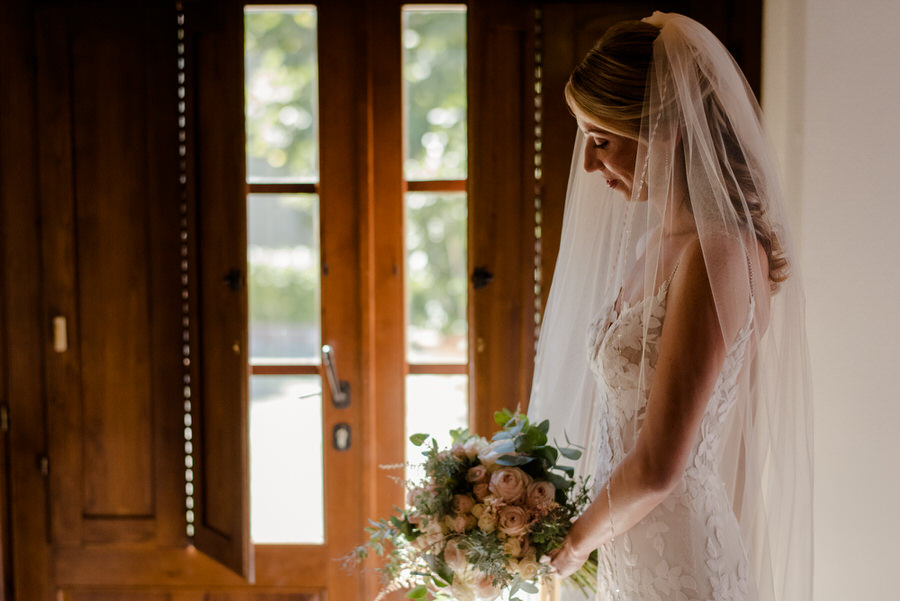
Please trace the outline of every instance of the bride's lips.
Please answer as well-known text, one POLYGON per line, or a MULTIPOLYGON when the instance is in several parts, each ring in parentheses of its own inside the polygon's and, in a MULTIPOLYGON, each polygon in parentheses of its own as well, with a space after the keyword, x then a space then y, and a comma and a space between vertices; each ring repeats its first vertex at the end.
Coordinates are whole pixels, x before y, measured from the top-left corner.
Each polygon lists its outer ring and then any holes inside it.
POLYGON ((611 189, 615 189, 615 188, 618 184, 618 180, 614 179, 607 179, 606 182, 607 186, 611 189))

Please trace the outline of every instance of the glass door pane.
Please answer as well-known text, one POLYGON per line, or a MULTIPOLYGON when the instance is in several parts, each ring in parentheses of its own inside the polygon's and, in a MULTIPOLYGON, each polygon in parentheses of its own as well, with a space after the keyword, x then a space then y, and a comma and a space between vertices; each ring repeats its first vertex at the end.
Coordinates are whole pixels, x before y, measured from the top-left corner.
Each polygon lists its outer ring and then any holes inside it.
POLYGON ((298 7, 247 6, 245 10, 245 72, 247 177, 250 182, 273 181, 318 181, 317 103, 318 91, 316 12, 314 7, 298 7))
POLYGON ((441 5, 427 6, 407 5, 403 10, 403 67, 406 153, 404 171, 406 180, 465 179, 467 171, 466 98, 466 7, 462 5, 441 5))
MULTIPOLYGON (((442 446, 450 443, 449 430, 468 426, 467 232, 466 157, 467 140, 466 117, 466 7, 462 5, 406 5, 402 12, 403 83, 405 143, 404 172, 407 191, 404 198, 404 218, 406 261, 406 435, 421 432, 432 434, 442 446)), ((406 451, 407 463, 419 463, 421 450, 408 445, 406 451)))
POLYGON ((319 373, 321 337, 320 229, 318 183, 317 97, 318 89, 316 8, 309 6, 248 6, 245 10, 245 108, 248 199, 247 208, 251 378, 250 387, 250 447, 251 537, 255 543, 323 544, 325 540, 322 383, 319 373))

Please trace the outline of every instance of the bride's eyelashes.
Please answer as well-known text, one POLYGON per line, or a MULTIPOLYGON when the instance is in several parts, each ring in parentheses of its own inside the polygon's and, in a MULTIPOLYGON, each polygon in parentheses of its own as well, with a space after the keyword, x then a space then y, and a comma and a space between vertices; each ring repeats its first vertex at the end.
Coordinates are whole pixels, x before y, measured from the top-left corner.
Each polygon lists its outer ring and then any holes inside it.
POLYGON ((609 145, 609 141, 604 139, 598 139, 594 138, 593 141, 593 147, 599 149, 605 149, 609 145))

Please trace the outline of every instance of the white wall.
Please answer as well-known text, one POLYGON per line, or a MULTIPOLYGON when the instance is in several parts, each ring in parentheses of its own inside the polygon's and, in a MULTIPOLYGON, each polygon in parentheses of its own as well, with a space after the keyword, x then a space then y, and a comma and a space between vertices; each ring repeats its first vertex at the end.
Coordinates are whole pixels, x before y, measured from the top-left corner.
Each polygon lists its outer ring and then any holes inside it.
POLYGON ((815 600, 900 600, 900 304, 900 0, 766 0, 763 100, 771 135, 781 159, 786 191, 795 202, 790 210, 798 236, 806 287, 815 406, 815 600))

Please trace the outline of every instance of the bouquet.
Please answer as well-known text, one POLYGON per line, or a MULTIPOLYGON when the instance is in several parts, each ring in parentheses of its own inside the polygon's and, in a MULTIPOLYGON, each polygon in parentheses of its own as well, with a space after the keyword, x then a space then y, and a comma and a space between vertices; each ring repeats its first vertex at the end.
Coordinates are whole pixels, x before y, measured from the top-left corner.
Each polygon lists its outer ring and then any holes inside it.
MULTIPOLYGON (((408 507, 385 519, 371 522, 368 541, 350 555, 357 565, 372 552, 387 559, 380 569, 385 583, 378 600, 393 590, 408 589, 407 598, 467 601, 492 601, 505 592, 514 601, 519 591, 537 593, 537 583, 551 572, 549 553, 560 547, 573 521, 591 500, 587 480, 575 481, 573 467, 557 463, 560 456, 577 460, 582 452, 572 446, 556 447, 548 444, 549 421, 534 425, 525 416, 505 410, 494 415, 500 429, 490 442, 463 429, 452 431, 452 449, 441 449, 430 435, 417 434, 410 437, 413 444, 424 447, 423 478, 406 482, 408 507)), ((596 555, 568 580, 584 591, 595 591, 596 555)))

